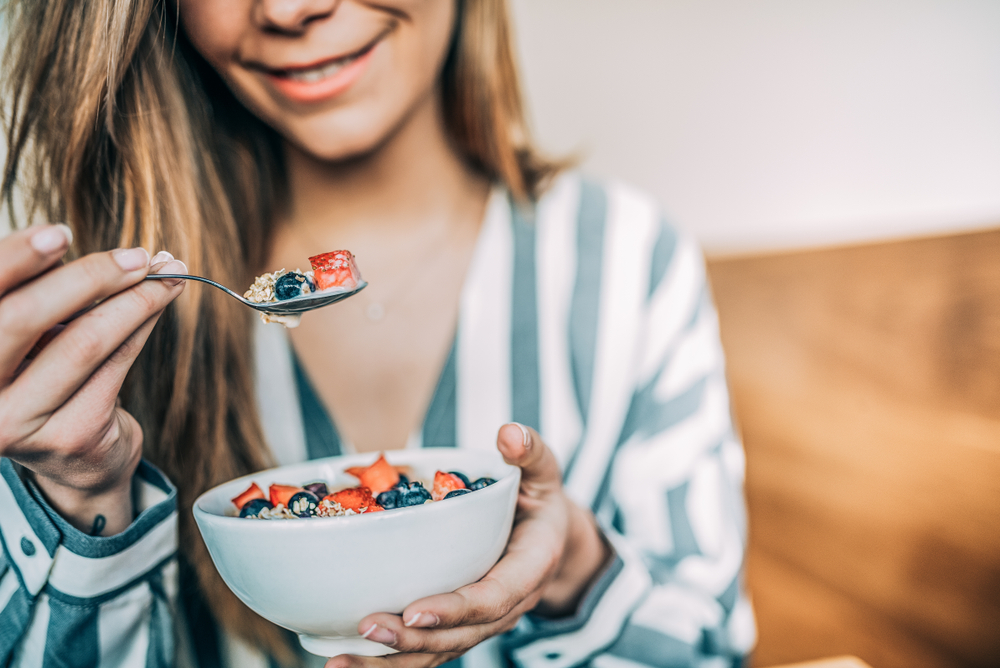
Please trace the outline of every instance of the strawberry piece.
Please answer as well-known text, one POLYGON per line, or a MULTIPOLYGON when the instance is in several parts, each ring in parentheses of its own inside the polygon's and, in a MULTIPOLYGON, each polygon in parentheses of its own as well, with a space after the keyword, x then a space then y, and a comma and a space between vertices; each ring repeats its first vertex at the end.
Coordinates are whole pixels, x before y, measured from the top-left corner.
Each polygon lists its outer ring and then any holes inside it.
POLYGON ((433 501, 441 501, 449 492, 467 488, 463 481, 452 473, 437 471, 435 474, 432 495, 433 501))
POLYGON ((366 487, 360 486, 339 491, 324 497, 324 500, 340 504, 343 508, 352 510, 356 512, 376 512, 384 510, 377 502, 373 496, 371 490, 366 487))
POLYGON ((269 486, 269 501, 276 507, 280 504, 288 508, 288 501, 293 495, 299 492, 305 491, 303 488, 295 486, 275 484, 269 486))
POLYGON ((323 290, 334 287, 354 288, 360 280, 360 273, 353 255, 349 251, 341 250, 320 254, 309 258, 314 274, 314 278, 318 290, 323 290))
POLYGON ((265 499, 267 498, 259 486, 255 483, 251 483, 250 487, 231 500, 232 502, 239 510, 248 502, 254 499, 265 499))
POLYGON ((379 458, 371 465, 367 467, 350 467, 344 471, 358 478, 362 487, 370 488, 372 495, 378 495, 393 488, 399 481, 399 472, 385 460, 384 454, 380 454, 379 458))
POLYGON ((365 466, 353 466, 345 469, 345 472, 359 479, 359 481, 364 473, 369 467, 365 466))

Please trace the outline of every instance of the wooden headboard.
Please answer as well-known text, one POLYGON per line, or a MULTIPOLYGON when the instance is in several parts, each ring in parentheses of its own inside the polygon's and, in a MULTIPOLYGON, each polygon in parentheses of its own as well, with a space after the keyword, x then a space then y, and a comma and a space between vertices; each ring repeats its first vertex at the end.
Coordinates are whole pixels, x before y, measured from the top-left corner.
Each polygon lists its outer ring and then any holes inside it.
POLYGON ((1000 230, 980 233, 804 252, 709 260, 709 270, 719 311, 735 410, 747 452, 747 495, 750 518, 749 584, 758 616, 760 640, 754 663, 759 666, 841 654, 855 654, 877 668, 1000 666, 1000 230))

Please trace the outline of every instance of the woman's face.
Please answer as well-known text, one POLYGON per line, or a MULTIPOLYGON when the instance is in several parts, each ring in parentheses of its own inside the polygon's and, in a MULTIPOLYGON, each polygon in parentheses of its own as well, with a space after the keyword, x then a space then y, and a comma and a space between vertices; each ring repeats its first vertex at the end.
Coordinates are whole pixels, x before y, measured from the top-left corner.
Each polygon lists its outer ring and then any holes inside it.
POLYGON ((359 155, 374 149, 435 93, 437 78, 450 42, 455 15, 455 0, 384 0, 376 3, 363 0, 179 0, 181 23, 192 44, 218 72, 244 104, 287 139, 309 153, 324 160, 339 160, 359 155))

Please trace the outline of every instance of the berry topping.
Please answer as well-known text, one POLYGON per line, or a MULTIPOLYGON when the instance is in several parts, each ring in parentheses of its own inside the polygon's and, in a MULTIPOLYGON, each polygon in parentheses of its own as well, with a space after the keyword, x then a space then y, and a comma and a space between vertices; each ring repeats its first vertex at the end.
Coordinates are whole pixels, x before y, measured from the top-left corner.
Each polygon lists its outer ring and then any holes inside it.
POLYGON ((407 490, 401 494, 399 507, 405 507, 421 505, 430 500, 432 500, 432 496, 420 482, 414 482, 409 484, 407 490))
POLYGON ((326 483, 320 481, 305 485, 304 489, 310 492, 320 499, 328 495, 329 491, 326 483))
POLYGON ((377 503, 370 490, 366 487, 356 487, 339 491, 324 498, 334 503, 339 503, 343 508, 352 510, 359 513, 364 512, 377 512, 385 509, 377 503))
POLYGON ((269 486, 269 499, 273 506, 284 505, 286 508, 289 507, 288 503, 292 496, 299 492, 304 491, 301 487, 287 485, 273 484, 269 486))
POLYGON ((245 503, 241 508, 239 516, 242 518, 258 516, 261 510, 266 509, 270 510, 274 507, 269 501, 263 498, 253 498, 245 503))
POLYGON ((457 489, 449 492, 445 495, 444 499, 448 499, 470 493, 470 490, 466 489, 457 489))
POLYGON ((467 489, 470 485, 470 481, 468 477, 464 474, 458 471, 450 471, 449 473, 459 478, 467 489))
POLYGON ((354 288, 360 279, 360 274, 353 256, 348 250, 330 252, 314 256, 309 258, 314 272, 314 279, 319 290, 324 290, 334 287, 354 288))
POLYGON ((465 489, 466 485, 459 477, 451 473, 447 473, 442 471, 437 471, 435 474, 432 495, 433 501, 440 501, 450 492, 459 489, 465 489))
POLYGON ((496 481, 495 479, 487 477, 481 477, 471 483, 468 487, 471 491, 475 491, 486 487, 495 483, 496 481))
POLYGON ((346 472, 358 478, 362 486, 370 489, 373 495, 377 495, 391 489, 399 483, 400 475, 385 459, 384 455, 380 455, 378 459, 371 465, 367 467, 349 467, 346 472))
POLYGON ((288 501, 287 508, 294 514, 299 517, 305 518, 314 515, 320 499, 312 492, 303 490, 292 495, 288 501))
POLYGON ((275 283, 274 289, 277 300, 284 300, 289 299, 313 292, 315 287, 306 275, 296 272, 288 272, 279 277, 275 283))
POLYGON ((401 506, 401 493, 398 488, 394 488, 378 495, 376 500, 378 504, 387 510, 394 509, 401 506))
POLYGON ((256 483, 252 483, 247 489, 236 497, 232 499, 233 504, 240 509, 251 500, 258 499, 267 499, 261 489, 256 483))

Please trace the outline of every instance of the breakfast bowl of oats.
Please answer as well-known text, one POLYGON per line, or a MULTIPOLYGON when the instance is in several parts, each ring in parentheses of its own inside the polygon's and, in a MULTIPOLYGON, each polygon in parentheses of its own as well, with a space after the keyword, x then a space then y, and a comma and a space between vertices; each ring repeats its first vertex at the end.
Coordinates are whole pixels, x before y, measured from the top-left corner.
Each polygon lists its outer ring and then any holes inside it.
POLYGON ((449 592, 481 579, 501 556, 512 528, 521 470, 505 463, 497 451, 448 448, 426 448, 331 457, 267 470, 227 482, 201 495, 194 503, 194 517, 220 575, 236 596, 262 617, 297 633, 305 650, 324 657, 347 654, 377 656, 392 653, 392 649, 360 637, 357 626, 364 617, 375 612, 400 613, 408 604, 427 596, 449 592))

